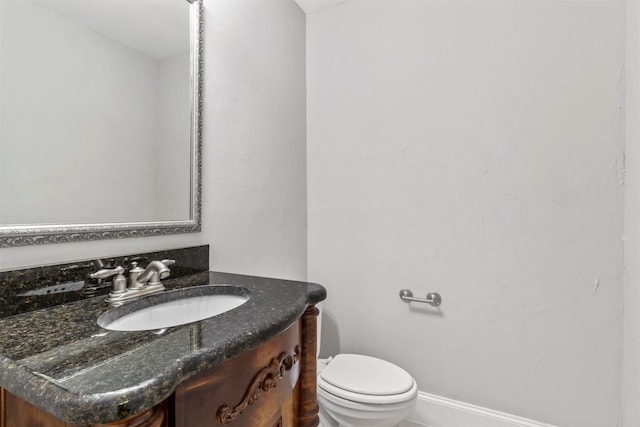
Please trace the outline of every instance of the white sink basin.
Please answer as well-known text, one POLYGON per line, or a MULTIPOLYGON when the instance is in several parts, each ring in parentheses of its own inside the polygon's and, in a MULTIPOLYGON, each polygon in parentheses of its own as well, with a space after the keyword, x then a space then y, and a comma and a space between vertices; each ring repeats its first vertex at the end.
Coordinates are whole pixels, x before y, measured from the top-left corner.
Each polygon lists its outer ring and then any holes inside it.
POLYGON ((105 329, 119 331, 141 331, 161 329, 185 324, 206 319, 223 313, 233 309, 245 303, 250 298, 247 289, 230 286, 224 286, 206 285, 165 292, 140 299, 110 310, 106 312, 98 318, 98 325, 105 329))

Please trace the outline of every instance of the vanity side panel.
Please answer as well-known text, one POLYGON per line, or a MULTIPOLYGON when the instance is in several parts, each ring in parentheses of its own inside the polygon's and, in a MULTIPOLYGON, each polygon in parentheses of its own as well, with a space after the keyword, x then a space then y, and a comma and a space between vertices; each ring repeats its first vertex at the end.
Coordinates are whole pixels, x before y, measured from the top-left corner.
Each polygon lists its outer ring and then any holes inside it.
POLYGON ((228 425, 235 427, 270 427, 284 425, 296 425, 292 415, 297 397, 293 392, 299 377, 300 369, 301 339, 300 320, 281 334, 255 349, 239 356, 217 367, 191 378, 178 387, 174 395, 175 427, 208 427, 228 425), (219 414, 226 405, 229 411, 226 424, 219 414))
POLYGON ((319 309, 314 305, 309 305, 305 311, 301 319, 302 358, 298 405, 298 419, 299 427, 317 427, 319 424, 319 408, 317 398, 317 321, 319 313, 319 309))

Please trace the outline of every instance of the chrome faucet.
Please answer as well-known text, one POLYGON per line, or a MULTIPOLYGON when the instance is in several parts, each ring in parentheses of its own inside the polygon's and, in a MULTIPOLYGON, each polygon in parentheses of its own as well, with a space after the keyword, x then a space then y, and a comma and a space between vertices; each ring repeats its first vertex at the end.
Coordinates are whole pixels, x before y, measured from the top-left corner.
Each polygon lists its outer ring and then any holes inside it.
POLYGON ((118 306, 131 299, 163 291, 165 288, 160 279, 167 278, 170 274, 169 266, 175 265, 175 260, 166 259, 161 261, 151 261, 144 270, 137 266, 137 262, 132 262, 129 271, 129 284, 123 275, 124 270, 121 266, 113 269, 104 269, 90 275, 91 278, 105 278, 113 275, 117 275, 113 282, 113 289, 109 294, 107 301, 111 306, 118 306))
POLYGON ((139 284, 143 285, 147 284, 147 286, 161 285, 160 279, 163 279, 169 276, 170 272, 169 266, 175 265, 175 260, 166 259, 161 261, 153 261, 148 264, 144 271, 138 274, 135 279, 139 284))

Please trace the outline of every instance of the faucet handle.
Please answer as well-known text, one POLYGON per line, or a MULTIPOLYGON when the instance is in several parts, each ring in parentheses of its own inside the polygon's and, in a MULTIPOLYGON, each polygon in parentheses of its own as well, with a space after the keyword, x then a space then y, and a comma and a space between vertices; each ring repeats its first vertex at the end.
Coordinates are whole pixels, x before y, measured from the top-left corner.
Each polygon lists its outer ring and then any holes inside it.
POLYGON ((113 288, 112 295, 120 294, 126 291, 126 279, 124 276, 124 267, 118 266, 112 269, 103 269, 89 275, 91 278, 104 279, 112 276, 117 275, 113 280, 113 288))
POLYGON ((90 274, 90 278, 95 279, 104 279, 113 276, 117 274, 123 274, 124 272, 124 268, 120 266, 118 266, 112 269, 102 269, 94 273, 90 274))
POLYGON ((176 264, 176 260, 174 259, 164 259, 159 262, 161 262, 167 266, 167 267, 172 266, 176 264))

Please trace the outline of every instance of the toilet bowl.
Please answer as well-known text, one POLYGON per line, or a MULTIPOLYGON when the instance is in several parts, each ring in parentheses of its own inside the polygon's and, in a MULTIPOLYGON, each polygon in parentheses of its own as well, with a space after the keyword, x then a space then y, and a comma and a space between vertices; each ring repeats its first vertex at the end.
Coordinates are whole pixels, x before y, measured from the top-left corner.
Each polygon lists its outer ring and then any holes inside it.
POLYGON ((348 426, 377 427, 393 427, 403 420, 414 410, 417 398, 417 384, 410 374, 401 368, 387 361, 368 356, 353 354, 340 354, 330 359, 318 361, 317 391, 320 410, 320 427, 344 427, 348 426))

